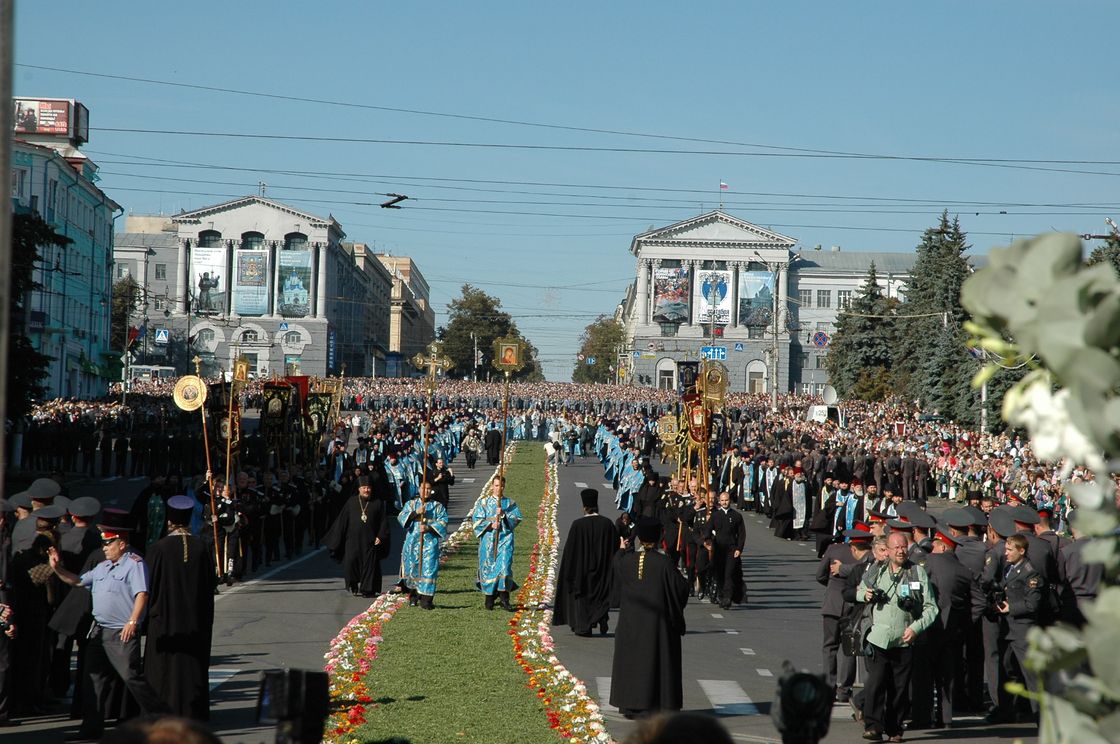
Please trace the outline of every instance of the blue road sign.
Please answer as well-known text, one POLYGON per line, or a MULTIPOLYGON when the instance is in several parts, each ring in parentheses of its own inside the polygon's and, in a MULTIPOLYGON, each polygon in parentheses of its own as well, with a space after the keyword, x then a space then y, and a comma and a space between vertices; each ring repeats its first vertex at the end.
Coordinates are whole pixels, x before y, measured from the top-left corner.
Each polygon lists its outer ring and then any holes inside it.
POLYGON ((289 330, 289 326, 287 322, 281 322, 279 326, 279 330, 281 331, 285 331, 289 330))
POLYGON ((154 342, 157 344, 165 344, 169 343, 169 329, 157 328, 155 334, 154 342))
POLYGON ((744 347, 745 348, 743 343, 735 343, 734 346, 734 351, 736 352, 740 352, 744 351, 744 347))
POLYGON ((588 356, 586 360, 586 364, 590 365, 594 365, 596 362, 596 357, 592 356, 588 356))
POLYGON ((818 331, 813 335, 812 340, 814 345, 820 348, 827 346, 830 340, 828 334, 823 331, 818 331))
POLYGON ((724 346, 707 346, 700 348, 701 356, 706 359, 720 361, 726 360, 727 356, 727 348, 724 346))

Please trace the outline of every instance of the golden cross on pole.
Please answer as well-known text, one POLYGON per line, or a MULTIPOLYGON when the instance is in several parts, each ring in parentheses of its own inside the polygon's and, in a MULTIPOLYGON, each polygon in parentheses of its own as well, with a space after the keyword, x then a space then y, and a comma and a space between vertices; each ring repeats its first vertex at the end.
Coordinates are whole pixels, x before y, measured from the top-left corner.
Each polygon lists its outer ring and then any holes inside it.
POLYGON ((426 499, 431 418, 434 392, 438 384, 437 375, 440 371, 445 371, 453 366, 453 361, 442 354, 442 342, 433 340, 427 347, 427 353, 418 352, 411 360, 416 369, 426 372, 426 383, 428 395, 424 426, 423 449, 421 456, 421 469, 422 479, 419 496, 422 504, 422 512, 419 519, 419 554, 417 570, 422 571, 424 551, 424 543, 425 521, 427 508, 426 499))

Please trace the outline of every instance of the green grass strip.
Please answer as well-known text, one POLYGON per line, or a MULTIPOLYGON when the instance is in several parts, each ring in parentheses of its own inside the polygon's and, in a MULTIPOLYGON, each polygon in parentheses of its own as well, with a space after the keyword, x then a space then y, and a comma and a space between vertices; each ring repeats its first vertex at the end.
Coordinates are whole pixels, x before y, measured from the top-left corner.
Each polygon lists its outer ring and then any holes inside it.
MULTIPOLYGON (((444 742, 484 742, 494 744, 557 741, 535 691, 527 688, 525 673, 515 664, 509 633, 510 614, 500 609, 484 610, 482 595, 475 586, 477 574, 477 540, 470 540, 441 568, 435 601, 437 610, 431 612, 404 606, 383 628, 383 641, 365 683, 375 703, 365 707, 366 724, 344 738, 348 741, 377 742, 397 737, 418 744, 444 742)), ((537 537, 537 516, 544 488, 544 451, 537 443, 520 443, 507 469, 507 494, 518 503, 524 518, 516 532, 514 575, 520 582, 527 574, 530 554, 537 537)))

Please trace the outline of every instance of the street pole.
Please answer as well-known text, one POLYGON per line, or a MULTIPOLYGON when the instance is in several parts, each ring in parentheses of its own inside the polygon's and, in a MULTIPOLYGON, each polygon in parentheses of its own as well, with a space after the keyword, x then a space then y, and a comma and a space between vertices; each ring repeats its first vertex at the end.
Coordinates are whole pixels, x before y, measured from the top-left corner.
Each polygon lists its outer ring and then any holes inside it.
POLYGON ((988 412, 987 408, 988 388, 988 384, 986 380, 982 385, 980 393, 981 407, 980 415, 981 427, 981 433, 988 433, 988 412))
MULTIPOLYGON (((0 0, 0 100, 4 106, 0 119, 0 174, 4 174, 0 188, 0 202, 4 207, 0 212, 0 278, 0 337, 4 341, 0 346, 0 421, 6 421, 8 374, 8 341, 10 334, 10 318, 12 242, 11 180, 8 175, 11 171, 14 108, 12 104, 14 54, 13 49, 14 33, 13 28, 14 0, 0 0)), ((6 431, 0 426, 0 472, 6 472, 7 450, 6 431)), ((2 482, 0 484, 0 497, 5 495, 2 482)))
POLYGON ((472 374, 472 381, 477 382, 478 352, 478 342, 477 335, 472 331, 471 336, 473 343, 472 374))
POLYGON ((771 362, 772 366, 771 395, 771 413, 776 413, 778 408, 777 403, 777 393, 779 368, 778 361, 779 347, 778 334, 779 312, 779 284, 780 270, 776 265, 774 281, 775 286, 772 324, 773 330, 771 362))

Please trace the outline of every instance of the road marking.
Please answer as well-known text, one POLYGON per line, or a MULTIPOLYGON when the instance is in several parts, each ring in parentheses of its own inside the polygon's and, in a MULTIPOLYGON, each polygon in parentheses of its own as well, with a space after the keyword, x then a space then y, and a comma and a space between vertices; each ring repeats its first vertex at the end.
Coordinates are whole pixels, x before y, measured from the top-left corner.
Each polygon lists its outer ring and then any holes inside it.
POLYGON ((768 669, 759 668, 755 670, 759 676, 766 677, 771 677, 773 676, 772 672, 768 669))
POLYGON ((733 629, 723 629, 726 634, 734 635, 738 635, 740 631, 733 629))
POLYGON ((805 543, 799 543, 797 544, 801 547, 807 547, 807 544, 805 543))
POLYGON ((717 619, 723 619, 723 615, 718 613, 713 613, 712 612, 711 617, 717 619))
POLYGON ((146 479, 146 476, 137 476, 129 478, 129 481, 132 482, 141 481, 146 479))
POLYGON ((597 693, 600 703, 600 709, 605 711, 616 712, 619 710, 615 707, 610 705, 609 701, 611 689, 611 677, 596 677, 596 683, 597 693))
POLYGON ((612 483, 603 483, 602 485, 605 489, 612 490, 613 490, 614 487, 612 483))
POLYGON ((231 587, 221 587, 221 593, 214 598, 216 602, 239 591, 248 586, 268 579, 277 574, 309 559, 314 557, 324 551, 326 547, 322 547, 312 550, 306 554, 276 567, 269 571, 259 576, 249 580, 237 583, 231 587))
POLYGON ((583 489, 588 488, 588 484, 584 482, 576 482, 574 483, 575 487, 583 489))
POLYGON ((472 484, 475 482, 475 478, 471 477, 473 478, 462 478, 460 479, 462 483, 467 484, 472 484))
POLYGON ((759 710, 737 682, 724 680, 696 680, 711 703, 716 716, 751 716, 760 714, 759 710))
POLYGON ((753 649, 747 648, 740 648, 740 651, 745 655, 755 655, 755 651, 753 649))
POLYGON ((210 669, 208 673, 208 678, 209 690, 212 692, 237 674, 239 670, 233 669, 210 669))

